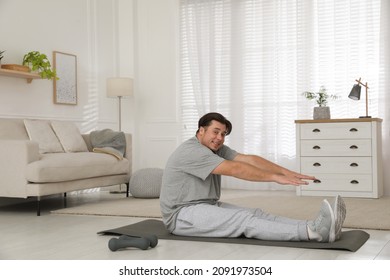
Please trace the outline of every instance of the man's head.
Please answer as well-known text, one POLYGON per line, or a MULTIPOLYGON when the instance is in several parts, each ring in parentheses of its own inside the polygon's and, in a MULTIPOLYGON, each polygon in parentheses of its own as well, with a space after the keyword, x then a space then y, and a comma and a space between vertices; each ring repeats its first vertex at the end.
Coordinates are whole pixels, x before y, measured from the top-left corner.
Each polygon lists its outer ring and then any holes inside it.
POLYGON ((198 129, 196 135, 200 143, 212 150, 217 151, 223 144, 225 140, 225 136, 231 133, 232 129, 232 123, 228 120, 222 115, 218 113, 213 112, 205 115, 200 118, 198 124, 198 129))

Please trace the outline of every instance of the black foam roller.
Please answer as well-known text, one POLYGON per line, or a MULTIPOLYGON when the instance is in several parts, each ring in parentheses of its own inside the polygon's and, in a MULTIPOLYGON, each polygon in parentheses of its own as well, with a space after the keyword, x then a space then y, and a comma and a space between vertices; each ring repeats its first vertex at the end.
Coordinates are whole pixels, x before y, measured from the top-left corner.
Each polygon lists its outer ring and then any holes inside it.
POLYGON ((150 241, 145 238, 133 238, 123 239, 111 238, 109 241, 108 246, 111 251, 116 251, 119 249, 121 249, 129 247, 133 247, 138 248, 144 250, 148 249, 150 245, 150 241))

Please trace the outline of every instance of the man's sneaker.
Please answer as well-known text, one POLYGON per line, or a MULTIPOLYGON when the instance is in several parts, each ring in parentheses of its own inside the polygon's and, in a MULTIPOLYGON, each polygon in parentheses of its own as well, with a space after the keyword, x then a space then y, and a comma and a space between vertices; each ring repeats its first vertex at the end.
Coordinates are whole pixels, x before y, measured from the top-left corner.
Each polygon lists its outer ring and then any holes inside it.
POLYGON ((317 233, 320 237, 318 241, 321 242, 334 242, 335 240, 335 216, 333 212, 332 208, 327 200, 325 199, 322 203, 320 211, 317 217, 314 221, 308 223, 308 227, 313 231, 317 233))
POLYGON ((332 207, 333 212, 335 216, 335 240, 337 240, 340 238, 343 224, 346 216, 346 206, 344 201, 340 195, 339 195, 335 197, 332 207))

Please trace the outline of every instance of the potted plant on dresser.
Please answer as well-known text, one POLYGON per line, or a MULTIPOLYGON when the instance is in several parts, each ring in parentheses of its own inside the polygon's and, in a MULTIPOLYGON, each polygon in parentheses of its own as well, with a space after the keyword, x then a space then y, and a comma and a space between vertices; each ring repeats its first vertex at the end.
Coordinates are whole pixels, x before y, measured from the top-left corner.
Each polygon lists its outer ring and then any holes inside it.
POLYGON ((340 97, 336 95, 329 95, 325 87, 321 86, 319 91, 317 92, 312 92, 306 91, 301 94, 307 99, 310 100, 315 100, 318 106, 314 107, 313 112, 313 119, 330 119, 330 108, 326 105, 328 104, 328 100, 331 99, 335 100, 336 99, 340 97))

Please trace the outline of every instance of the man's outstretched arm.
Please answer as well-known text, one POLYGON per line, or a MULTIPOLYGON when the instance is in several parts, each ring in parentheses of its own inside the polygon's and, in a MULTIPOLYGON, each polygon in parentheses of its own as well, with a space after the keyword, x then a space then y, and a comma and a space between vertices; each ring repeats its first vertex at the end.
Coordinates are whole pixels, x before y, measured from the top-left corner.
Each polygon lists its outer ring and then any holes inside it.
POLYGON ((309 183, 304 180, 314 180, 316 177, 305 175, 295 172, 289 170, 258 156, 238 154, 233 160, 226 160, 214 169, 212 173, 228 176, 232 176, 244 180, 262 182, 275 182, 284 185, 293 185, 297 186, 302 185, 306 185, 309 183))
POLYGON ((292 171, 274 163, 263 158, 259 156, 253 155, 238 154, 235 158, 234 160, 236 161, 240 161, 248 163, 255 166, 259 168, 270 172, 283 174, 287 176, 294 176, 301 179, 309 180, 313 180, 316 178, 315 177, 302 174, 292 171))

